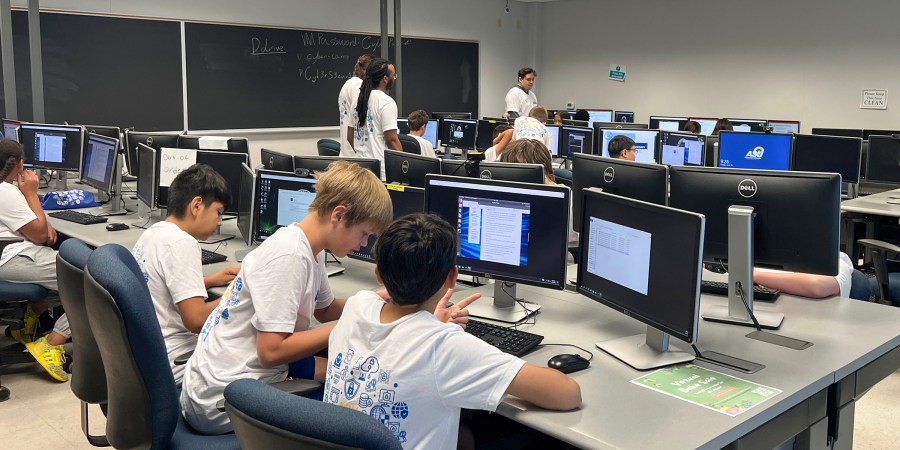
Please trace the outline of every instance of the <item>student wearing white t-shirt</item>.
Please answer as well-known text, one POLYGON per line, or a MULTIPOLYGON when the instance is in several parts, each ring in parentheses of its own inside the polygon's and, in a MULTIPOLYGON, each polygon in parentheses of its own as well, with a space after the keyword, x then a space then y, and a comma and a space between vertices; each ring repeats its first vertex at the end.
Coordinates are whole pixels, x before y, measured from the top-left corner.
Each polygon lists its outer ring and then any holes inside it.
POLYGON ((546 146, 548 150, 553 147, 553 135, 545 125, 547 114, 546 109, 540 107, 536 107, 531 111, 537 117, 521 117, 515 120, 514 125, 514 139, 533 139, 541 141, 546 146))
POLYGON ((381 161, 381 179, 385 180, 384 155, 384 150, 389 149, 402 152, 402 147, 398 137, 398 130, 397 121, 398 111, 396 103, 387 93, 392 87, 397 77, 393 64, 383 58, 375 58, 369 65, 353 110, 352 130, 347 130, 349 142, 356 152, 357 157, 377 159, 381 161))
POLYGON ((175 359, 195 349, 197 335, 210 313, 219 304, 219 299, 207 302, 207 288, 228 284, 236 275, 240 266, 227 267, 212 275, 203 277, 200 246, 198 241, 210 237, 221 223, 221 217, 231 198, 227 185, 222 176, 206 164, 195 164, 176 175, 168 191, 168 217, 144 231, 132 251, 147 284, 164 339, 171 368, 177 384, 181 383, 185 365, 175 365, 175 359))
POLYGON ((837 276, 816 275, 807 273, 790 272, 758 268, 754 268, 753 279, 754 283, 784 292, 788 294, 812 298, 825 298, 834 296, 849 297, 851 290, 851 284, 854 268, 850 257, 841 251, 839 257, 839 271, 837 276))
POLYGON ((354 67, 354 76, 348 79, 344 84, 339 92, 338 103, 340 122, 340 157, 354 157, 356 153, 347 138, 347 127, 352 125, 352 108, 357 98, 368 66, 374 57, 372 53, 359 56, 354 67))
POLYGON ((535 367, 462 331, 468 315, 465 306, 479 298, 477 294, 447 307, 458 272, 455 264, 458 241, 456 230, 437 216, 420 213, 406 216, 392 223, 375 243, 376 277, 387 288, 388 300, 370 291, 362 291, 348 299, 342 316, 329 339, 329 358, 323 401, 362 411, 389 427, 404 447, 410 449, 457 449, 461 408, 494 411, 506 395, 513 395, 547 409, 570 410, 581 406, 581 393, 578 383, 555 369, 535 367))
POLYGON ((505 101, 506 107, 504 117, 509 117, 514 118, 527 116, 530 111, 538 102, 535 94, 533 91, 536 75, 536 71, 528 67, 518 70, 518 80, 517 85, 511 88, 505 96, 505 101))
POLYGON ((426 111, 420 109, 412 112, 408 117, 409 135, 418 141, 421 151, 421 155, 434 158, 436 155, 435 150, 430 142, 423 138, 425 132, 428 124, 428 116, 426 111))
POLYGON ((237 379, 250 378, 269 383, 284 381, 287 376, 323 380, 326 360, 315 361, 312 355, 326 348, 329 335, 343 309, 345 300, 334 298, 325 273, 325 248, 340 257, 367 244, 370 235, 379 233, 392 219, 392 208, 389 195, 375 175, 352 162, 340 161, 332 164, 327 171, 317 173, 316 195, 303 221, 279 229, 243 260, 240 271, 202 327, 196 348, 187 365, 184 375, 180 402, 185 420, 198 432, 218 435, 232 430, 227 414, 215 408, 227 385, 237 379), (323 325, 317 328, 310 328, 313 317, 323 325))
POLYGON ((513 127, 507 124, 500 124, 495 127, 492 134, 492 138, 493 146, 484 151, 485 158, 485 162, 493 162, 499 160, 502 153, 511 140, 513 127))

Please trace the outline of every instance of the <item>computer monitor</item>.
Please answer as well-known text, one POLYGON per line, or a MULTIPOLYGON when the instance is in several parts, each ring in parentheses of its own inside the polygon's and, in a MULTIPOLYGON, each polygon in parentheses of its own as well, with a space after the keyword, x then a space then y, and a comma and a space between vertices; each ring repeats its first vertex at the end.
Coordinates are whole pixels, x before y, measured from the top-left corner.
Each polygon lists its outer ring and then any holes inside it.
POLYGON ((587 109, 590 118, 589 121, 591 124, 595 122, 614 122, 613 116, 614 117, 612 109, 587 109))
POLYGON ((560 131, 559 142, 559 157, 565 159, 571 159, 573 154, 577 153, 582 154, 591 154, 593 147, 593 128, 581 127, 563 126, 560 131))
POLYGON ((885 136, 900 135, 900 130, 883 130, 867 129, 863 129, 863 140, 869 140, 871 136, 885 136))
MULTIPOLYGON (((762 171, 693 167, 671 167, 670 172, 670 193, 669 206, 703 214, 707 221, 703 260, 712 263, 727 263, 729 274, 729 306, 712 309, 702 316, 708 320, 732 322, 752 326, 744 301, 752 308, 752 273, 754 265, 804 273, 834 276, 838 273, 841 180, 838 174, 762 171), (742 301, 738 286, 746 298, 742 301)), ((755 316, 763 328, 777 328, 783 319, 783 314, 757 311, 755 316)))
POLYGON ((302 155, 294 155, 294 167, 296 172, 300 168, 309 170, 311 176, 313 172, 327 170, 329 165, 334 162, 344 160, 357 164, 363 168, 372 172, 381 179, 381 163, 378 159, 370 158, 347 158, 328 156, 302 155))
POLYGON ((384 160, 386 177, 385 182, 424 188, 426 175, 430 173, 441 174, 441 160, 437 158, 390 150, 385 150, 384 160))
POLYGON ((157 195, 157 205, 161 208, 166 208, 168 204, 168 189, 175 176, 181 171, 196 163, 202 163, 210 166, 223 177, 228 187, 232 200, 229 205, 226 205, 225 212, 229 214, 237 214, 238 210, 237 199, 240 188, 241 164, 249 165, 249 158, 246 154, 223 151, 217 151, 186 149, 174 149, 163 147, 160 151, 160 168, 159 189, 157 195))
POLYGON ((81 174, 81 182, 102 192, 108 194, 113 193, 114 176, 117 164, 119 140, 92 133, 88 133, 82 161, 81 174))
MULTIPOLYGON (((424 139, 430 142, 433 148, 437 148, 438 145, 437 140, 438 120, 432 119, 426 123, 426 130, 422 137, 424 139)), ((397 119, 398 131, 399 134, 410 134, 410 131, 408 123, 408 119, 397 119)))
POLYGON ((609 157, 608 146, 609 142, 616 136, 625 136, 630 138, 635 142, 636 154, 635 162, 656 163, 656 150, 659 130, 619 129, 603 129, 602 134, 600 156, 609 157))
POLYGON ((602 146, 602 133, 604 129, 627 129, 631 130, 636 129, 649 129, 647 124, 626 123, 612 122, 596 122, 592 124, 593 133, 595 137, 593 145, 593 154, 600 154, 602 146))
POLYGON ((294 173, 294 159, 292 155, 290 155, 272 150, 261 148, 261 163, 264 165, 266 169, 294 173))
POLYGON ((488 149, 493 146, 493 132, 496 127, 502 125, 511 125, 508 121, 504 120, 484 119, 478 121, 477 129, 476 150, 483 151, 488 149))
POLYGON ((792 143, 792 135, 788 134, 745 132, 724 132, 719 133, 719 153, 718 166, 725 168, 779 170, 790 170, 792 143))
POLYGON ((254 202, 255 176, 254 171, 248 165, 244 164, 241 168, 240 188, 238 192, 231 194, 236 198, 238 211, 237 216, 237 226, 245 244, 249 246, 253 244, 253 230, 254 202))
POLYGON ((811 133, 815 135, 826 135, 837 136, 852 137, 863 138, 863 129, 843 129, 821 128, 812 128, 811 133))
POLYGON ((177 148, 192 149, 201 149, 200 144, 200 139, 203 137, 198 135, 192 135, 184 134, 178 136, 177 141, 177 148))
POLYGON ((549 149, 552 157, 555 158, 559 157, 560 125, 547 124, 545 126, 551 135, 551 140, 550 138, 551 145, 549 149))
POLYGON ((794 139, 794 148, 792 170, 799 171, 839 173, 844 183, 858 183, 860 176, 862 140, 858 138, 852 138, 829 136, 795 134, 794 139))
POLYGON ((438 215, 458 230, 459 244, 457 263, 460 273, 495 279, 492 299, 482 298, 468 307, 470 315, 511 323, 520 322, 539 309, 539 305, 528 303, 516 296, 516 282, 553 289, 563 289, 565 282, 570 192, 566 186, 504 182, 495 180, 469 179, 430 174, 427 179, 425 210, 438 215))
POLYGON ((176 144, 177 148, 209 150, 216 151, 225 151, 237 153, 243 153, 249 155, 249 142, 248 138, 232 137, 206 136, 182 134, 178 136, 176 144), (225 140, 227 148, 220 148, 219 141, 225 140))
POLYGON ((777 120, 773 120, 769 119, 767 125, 771 132, 778 133, 789 134, 793 133, 795 134, 800 133, 800 121, 777 120))
POLYGON ((705 155, 704 166, 709 167, 716 167, 718 163, 718 155, 719 135, 713 135, 706 138, 706 142, 705 155))
MULTIPOLYGON (((393 208, 393 219, 395 220, 406 215, 414 213, 421 213, 424 209, 424 203, 425 189, 408 186, 401 186, 388 184, 386 187, 390 196, 393 208)), ((348 257, 368 262, 375 263, 374 247, 376 240, 376 236, 371 235, 366 246, 362 247, 358 250, 349 252, 348 257)))
POLYGON ((468 119, 453 119, 449 118, 443 120, 440 125, 439 136, 441 146, 461 149, 466 150, 474 150, 475 148, 477 129, 477 121, 468 119))
POLYGON ((451 176, 498 180, 544 184, 544 167, 539 164, 531 164, 498 162, 481 162, 477 164, 469 161, 441 159, 441 174, 451 176))
POLYGON ((766 127, 767 121, 763 119, 740 119, 730 118, 728 119, 731 123, 735 132, 764 132, 766 127))
POLYGON ((141 161, 136 165, 139 169, 135 175, 137 178, 137 197, 139 201, 151 209, 156 207, 156 197, 158 185, 158 171, 156 166, 158 161, 157 154, 157 150, 142 143, 138 143, 136 152, 137 158, 141 161))
POLYGON ((440 139, 440 130, 442 129, 444 120, 447 119, 471 119, 472 117, 471 113, 467 112, 432 112, 431 119, 438 121, 438 139, 440 139))
POLYGON ((302 220, 307 216, 309 206, 315 198, 315 186, 317 182, 315 178, 301 177, 297 175, 263 169, 257 171, 254 204, 254 240, 261 243, 280 228, 302 220))
POLYGON ((598 342, 598 347, 637 370, 645 370, 694 360, 693 352, 670 350, 668 337, 672 336, 690 344, 697 341, 703 242, 705 220, 702 215, 617 196, 590 189, 584 195, 582 230, 580 237, 581 259, 578 265, 577 292, 648 325, 647 333, 598 342))
POLYGON ((700 125, 701 129, 700 133, 706 136, 712 135, 712 133, 718 120, 717 118, 706 118, 692 117, 688 120, 697 122, 700 125))
POLYGON ((398 134, 409 134, 409 132, 408 119, 397 119, 397 130, 398 134))
POLYGON ((695 134, 684 132, 660 131, 660 150, 658 160, 661 164, 682 166, 687 165, 703 166, 705 161, 706 140, 706 136, 699 134, 695 134))
POLYGON ((866 182, 889 184, 900 184, 900 138, 889 136, 881 136, 875 135, 870 137, 867 162, 866 182))
POLYGON ((83 144, 83 128, 79 126, 70 126, 30 123, 22 123, 20 127, 21 142, 23 146, 25 167, 39 169, 46 169, 67 172, 78 172, 81 167, 83 144))
MULTIPOLYGON (((160 149, 164 147, 173 148, 177 147, 178 136, 182 134, 179 132, 145 132, 126 130, 124 134, 126 162, 130 174, 134 175, 140 172, 138 153, 138 145, 143 144, 156 150, 158 159, 160 149)), ((159 166, 159 160, 157 159, 156 164, 157 170, 159 166)), ((159 175, 157 172, 157 179, 159 175)))
POLYGON ((580 232, 582 213, 583 193, 584 189, 595 187, 600 188, 605 192, 612 194, 661 205, 666 205, 667 199, 668 167, 663 165, 639 163, 618 159, 613 159, 592 155, 574 154, 573 159, 573 227, 580 232))
POLYGON ((685 124, 690 119, 686 117, 672 116, 650 116, 649 121, 649 128, 653 129, 673 131, 678 131, 682 130, 685 124))
POLYGON ((18 132, 21 122, 9 119, 2 119, 3 131, 3 137, 19 142, 19 137, 18 132))
POLYGON ((634 122, 634 112, 628 111, 615 111, 614 116, 614 122, 621 123, 630 123, 634 122))
POLYGON ((589 121, 580 120, 572 119, 562 119, 562 125, 586 127, 591 126, 591 122, 589 121))
POLYGON ((89 125, 83 125, 86 133, 91 133, 115 139, 118 141, 121 141, 122 137, 120 128, 115 126, 89 125))

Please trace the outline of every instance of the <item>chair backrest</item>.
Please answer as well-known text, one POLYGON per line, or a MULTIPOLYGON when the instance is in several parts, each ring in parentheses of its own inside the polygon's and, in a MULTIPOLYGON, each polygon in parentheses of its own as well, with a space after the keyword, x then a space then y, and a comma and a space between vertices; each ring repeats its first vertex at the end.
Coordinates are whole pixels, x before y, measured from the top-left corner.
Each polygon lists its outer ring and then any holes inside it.
POLYGON ((400 134, 399 137, 403 151, 407 153, 421 154, 421 148, 419 143, 416 139, 409 135, 404 134, 400 134))
POLYGON ((117 244, 107 244, 95 250, 88 259, 85 271, 85 288, 86 310, 102 359, 107 381, 108 399, 108 411, 106 432, 109 443, 116 448, 167 448, 175 430, 180 411, 175 381, 169 365, 162 335, 153 307, 149 291, 136 261, 128 250, 117 244))
POLYGON ((370 416, 353 410, 284 392, 257 380, 242 379, 233 382, 227 386, 224 393, 226 411, 237 435, 238 441, 243 450, 267 449, 325 448, 345 449, 354 448, 379 449, 402 449, 400 442, 388 428, 370 416))
POLYGON ((73 343, 73 359, 71 367, 72 374, 70 388, 77 398, 85 402, 94 404, 107 401, 107 388, 104 368, 97 344, 90 326, 85 304, 84 269, 93 250, 83 242, 70 237, 60 245, 56 266, 60 300, 69 320, 73 343))
POLYGON ((319 156, 340 156, 340 151, 341 147, 339 142, 335 140, 331 139, 321 139, 317 141, 317 148, 319 156))

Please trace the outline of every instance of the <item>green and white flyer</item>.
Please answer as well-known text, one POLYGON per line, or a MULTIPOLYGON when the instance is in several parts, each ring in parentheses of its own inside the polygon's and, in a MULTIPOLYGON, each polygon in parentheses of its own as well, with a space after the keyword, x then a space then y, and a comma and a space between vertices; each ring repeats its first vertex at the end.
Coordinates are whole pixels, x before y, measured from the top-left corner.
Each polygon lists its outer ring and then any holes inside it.
POLYGON ((751 382, 691 364, 684 364, 661 369, 630 381, 631 382, 673 397, 681 399, 732 416, 736 416, 781 393, 781 390, 751 382))

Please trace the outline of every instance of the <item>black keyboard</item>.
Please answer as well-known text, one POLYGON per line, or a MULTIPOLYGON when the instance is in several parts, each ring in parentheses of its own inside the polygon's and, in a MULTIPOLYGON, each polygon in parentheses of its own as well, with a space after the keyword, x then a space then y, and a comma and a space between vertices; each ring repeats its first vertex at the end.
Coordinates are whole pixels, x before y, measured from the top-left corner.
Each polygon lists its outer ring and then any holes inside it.
POLYGON ((72 210, 61 210, 54 212, 48 213, 48 216, 55 218, 72 222, 84 225, 103 223, 107 222, 109 218, 80 212, 72 210))
MULTIPOLYGON (((763 301, 774 301, 780 294, 781 290, 771 289, 754 283, 753 292, 753 299, 763 301)), ((702 280, 701 283, 701 292, 705 293, 723 295, 728 295, 728 284, 725 282, 721 282, 702 280)))
POLYGON ((215 252, 204 249, 201 249, 202 255, 201 254, 202 265, 211 264, 221 262, 228 260, 226 256, 215 252))
POLYGON ((502 326, 470 319, 466 327, 466 332, 496 347, 502 351, 517 356, 521 356, 529 352, 543 340, 543 336, 538 335, 502 326))

